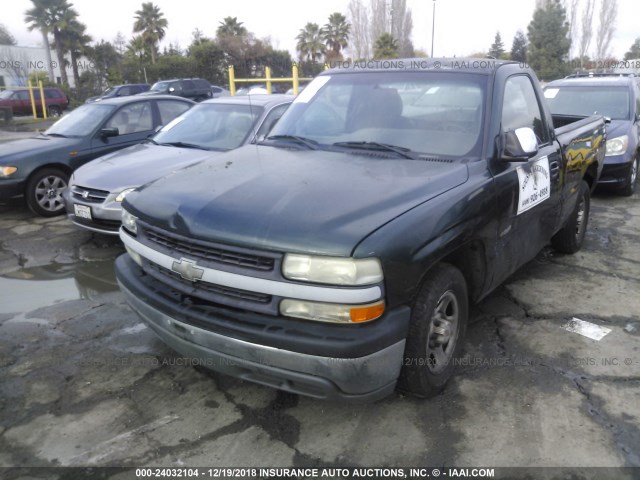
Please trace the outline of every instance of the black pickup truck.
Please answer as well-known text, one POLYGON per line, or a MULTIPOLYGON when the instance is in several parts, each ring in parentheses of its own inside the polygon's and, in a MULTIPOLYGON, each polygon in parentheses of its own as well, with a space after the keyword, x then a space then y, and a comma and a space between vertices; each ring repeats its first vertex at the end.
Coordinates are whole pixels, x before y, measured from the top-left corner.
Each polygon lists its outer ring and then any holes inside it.
POLYGON ((120 235, 128 252, 116 260, 116 276, 130 305, 168 345, 206 367, 265 385, 313 397, 343 400, 381 398, 397 388, 424 398, 443 389, 460 357, 470 302, 482 299, 550 242, 560 252, 573 253, 581 247, 587 226, 591 191, 600 176, 605 152, 605 125, 602 117, 563 119, 565 125, 555 126, 534 72, 509 62, 454 59, 428 60, 396 60, 379 69, 376 65, 330 70, 315 78, 296 99, 267 139, 166 177, 126 196, 120 235))

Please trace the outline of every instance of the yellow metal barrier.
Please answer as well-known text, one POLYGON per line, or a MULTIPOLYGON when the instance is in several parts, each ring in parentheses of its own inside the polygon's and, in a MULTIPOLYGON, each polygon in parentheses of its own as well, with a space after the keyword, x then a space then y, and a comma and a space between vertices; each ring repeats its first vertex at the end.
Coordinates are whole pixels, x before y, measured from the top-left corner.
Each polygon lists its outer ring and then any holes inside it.
MULTIPOLYGON (((28 80, 28 86, 27 86, 29 94, 33 117, 37 120, 37 115, 36 102, 35 97, 33 92, 36 87, 32 86, 31 80, 28 80)), ((40 93, 40 97, 43 114, 43 118, 47 120, 47 115, 46 100, 44 94, 44 90, 42 81, 38 81, 38 89, 40 93)))
POLYGON ((294 95, 297 95, 299 91, 299 81, 309 81, 313 78, 306 77, 300 78, 297 64, 292 64, 292 76, 285 78, 275 78, 271 77, 271 67, 265 67, 265 78, 257 77, 240 79, 236 79, 235 76, 234 66, 231 64, 228 68, 230 93, 234 97, 236 93, 236 83, 248 83, 265 82, 267 91, 270 95, 272 92, 272 83, 277 82, 288 82, 293 84, 293 91, 294 95))

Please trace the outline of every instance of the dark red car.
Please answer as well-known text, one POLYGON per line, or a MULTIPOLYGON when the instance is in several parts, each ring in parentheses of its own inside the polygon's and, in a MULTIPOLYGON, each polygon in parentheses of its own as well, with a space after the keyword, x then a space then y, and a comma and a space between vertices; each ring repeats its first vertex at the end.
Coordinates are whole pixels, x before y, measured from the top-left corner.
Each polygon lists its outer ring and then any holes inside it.
MULTIPOLYGON (((32 115, 32 107, 28 88, 20 88, 18 89, 9 89, 0 91, 0 107, 11 107, 14 115, 32 115)), ((47 115, 51 117, 59 117, 63 111, 67 109, 69 104, 69 98, 58 88, 48 87, 44 89, 45 102, 47 107, 47 115)), ((42 104, 39 88, 33 90, 37 114, 42 116, 42 104)))

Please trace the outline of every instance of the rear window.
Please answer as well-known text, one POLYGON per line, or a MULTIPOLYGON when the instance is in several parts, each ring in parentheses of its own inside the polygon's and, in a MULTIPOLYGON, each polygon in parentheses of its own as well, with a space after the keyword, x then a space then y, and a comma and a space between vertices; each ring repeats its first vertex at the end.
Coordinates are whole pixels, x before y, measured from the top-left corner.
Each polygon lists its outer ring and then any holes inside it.
POLYGON ((629 88, 624 86, 611 86, 607 85, 597 86, 575 86, 549 86, 545 89, 544 94, 552 114, 556 115, 579 116, 601 115, 618 120, 630 120, 630 96, 629 88))

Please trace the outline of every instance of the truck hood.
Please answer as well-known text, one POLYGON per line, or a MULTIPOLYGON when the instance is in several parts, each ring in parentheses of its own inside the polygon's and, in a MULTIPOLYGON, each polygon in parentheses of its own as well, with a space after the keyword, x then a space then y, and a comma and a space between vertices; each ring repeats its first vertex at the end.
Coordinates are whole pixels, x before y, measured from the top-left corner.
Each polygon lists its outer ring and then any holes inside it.
POLYGON ((73 183, 79 186, 112 192, 118 192, 127 188, 138 187, 151 181, 209 157, 218 156, 219 152, 196 149, 182 148, 155 145, 151 143, 143 143, 126 148, 101 157, 86 164, 75 171, 73 177, 73 183))
POLYGON ((13 161, 39 154, 47 152, 52 152, 58 150, 71 151, 81 143, 82 139, 74 138, 52 137, 41 135, 34 135, 34 137, 9 142, 0 144, 0 159, 13 161))
POLYGON ((140 191, 131 193, 125 201, 126 208, 143 220, 165 229, 196 238, 277 251, 304 252, 341 256, 349 256, 358 243, 371 232, 412 208, 467 181, 468 171, 465 164, 390 158, 378 154, 366 155, 320 151, 294 151, 281 148, 249 145, 186 169, 151 184, 140 191))

